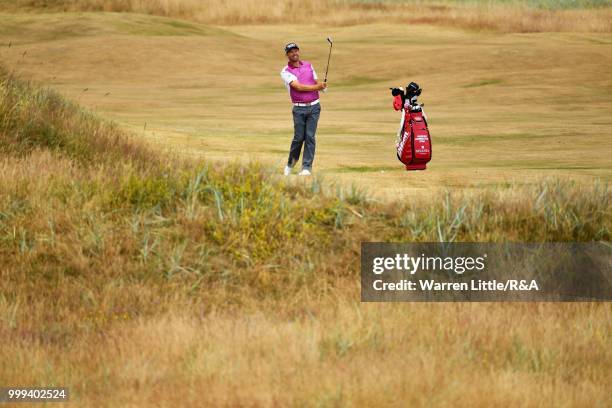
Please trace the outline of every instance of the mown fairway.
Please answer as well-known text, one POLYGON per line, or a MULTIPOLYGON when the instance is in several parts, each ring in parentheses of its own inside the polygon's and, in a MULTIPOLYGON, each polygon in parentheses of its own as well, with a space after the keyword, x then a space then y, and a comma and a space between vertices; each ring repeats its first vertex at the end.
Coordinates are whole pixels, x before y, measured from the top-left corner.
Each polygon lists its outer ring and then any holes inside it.
POLYGON ((580 179, 610 178, 612 148, 609 141, 612 118, 612 35, 599 33, 480 33, 423 25, 375 24, 340 27, 272 25, 215 27, 160 17, 114 13, 0 15, 0 57, 22 77, 32 78, 50 86, 150 140, 191 155, 218 160, 258 160, 282 169, 292 134, 291 107, 278 73, 285 62, 282 47, 288 40, 300 43, 303 59, 311 61, 322 76, 327 55, 326 35, 333 36, 335 43, 330 74, 330 90, 323 97, 315 170, 327 179, 357 184, 382 197, 398 197, 418 190, 429 193, 439 188, 478 187, 508 181, 528 182, 543 176, 568 176, 580 179), (433 139, 433 159, 427 171, 406 173, 395 157, 394 142, 400 115, 392 109, 388 87, 403 85, 412 80, 421 84, 433 139))

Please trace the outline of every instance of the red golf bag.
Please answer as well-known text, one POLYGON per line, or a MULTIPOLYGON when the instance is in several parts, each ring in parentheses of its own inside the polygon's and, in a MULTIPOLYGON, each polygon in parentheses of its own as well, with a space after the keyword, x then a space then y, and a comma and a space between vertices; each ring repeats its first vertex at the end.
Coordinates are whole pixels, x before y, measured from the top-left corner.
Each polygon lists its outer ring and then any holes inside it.
POLYGON ((426 118, 422 106, 418 104, 417 97, 421 91, 417 84, 411 83, 407 88, 406 94, 401 90, 397 88, 393 88, 392 93, 394 97, 394 110, 402 110, 402 118, 398 134, 398 140, 396 144, 398 158, 405 166, 406 170, 426 170, 426 165, 431 159, 432 154, 431 141, 426 118))

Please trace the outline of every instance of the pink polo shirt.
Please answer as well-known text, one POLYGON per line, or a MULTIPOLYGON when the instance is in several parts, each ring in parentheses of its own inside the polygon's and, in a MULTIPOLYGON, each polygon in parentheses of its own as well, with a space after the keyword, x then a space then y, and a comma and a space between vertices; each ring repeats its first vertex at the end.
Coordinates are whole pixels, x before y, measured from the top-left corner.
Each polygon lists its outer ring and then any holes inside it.
POLYGON ((291 87, 290 83, 295 80, 304 85, 316 85, 317 75, 314 69, 310 63, 306 61, 300 61, 299 67, 294 67, 288 64, 281 71, 281 76, 288 90, 293 103, 308 103, 319 99, 319 91, 298 91, 291 87))

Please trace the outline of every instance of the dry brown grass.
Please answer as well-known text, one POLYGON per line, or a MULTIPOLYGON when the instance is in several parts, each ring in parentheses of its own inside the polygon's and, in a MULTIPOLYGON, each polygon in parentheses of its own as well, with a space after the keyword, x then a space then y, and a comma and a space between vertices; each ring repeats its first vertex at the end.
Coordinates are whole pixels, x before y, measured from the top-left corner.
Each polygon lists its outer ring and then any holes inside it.
POLYGON ((606 323, 611 317, 610 306, 603 304, 475 304, 357 305, 350 300, 319 301, 315 309, 304 306, 305 315, 288 319, 271 312, 244 312, 233 315, 213 313, 199 317, 190 309, 174 310, 151 317, 113 317, 104 331, 83 331, 75 337, 37 340, 35 334, 27 332, 4 334, 0 356, 6 364, 2 377, 18 384, 50 383, 69 385, 78 406, 94 407, 145 406, 356 406, 531 406, 605 406, 609 389, 610 335, 606 323))
POLYGON ((276 1, 248 0, 208 1, 188 0, 18 0, 0 4, 4 10, 101 11, 144 13, 190 20, 203 23, 228 25, 245 24, 268 24, 272 23, 346 25, 379 22, 395 22, 409 24, 431 24, 479 30, 510 32, 612 32, 612 9, 608 7, 581 9, 533 8, 519 2, 515 3, 478 2, 465 4, 449 2, 364 2, 341 0, 315 0, 311 1, 287 0, 276 1))

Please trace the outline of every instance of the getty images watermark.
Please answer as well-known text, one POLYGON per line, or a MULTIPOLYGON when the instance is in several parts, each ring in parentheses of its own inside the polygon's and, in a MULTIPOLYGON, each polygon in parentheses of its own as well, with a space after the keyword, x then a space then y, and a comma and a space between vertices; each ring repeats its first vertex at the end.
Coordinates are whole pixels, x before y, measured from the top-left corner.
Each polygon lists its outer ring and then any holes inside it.
POLYGON ((527 244, 509 243, 504 244, 484 243, 412 243, 402 244, 380 243, 361 243, 361 301, 608 301, 612 300, 612 246, 606 242, 587 243, 531 243, 527 244))

